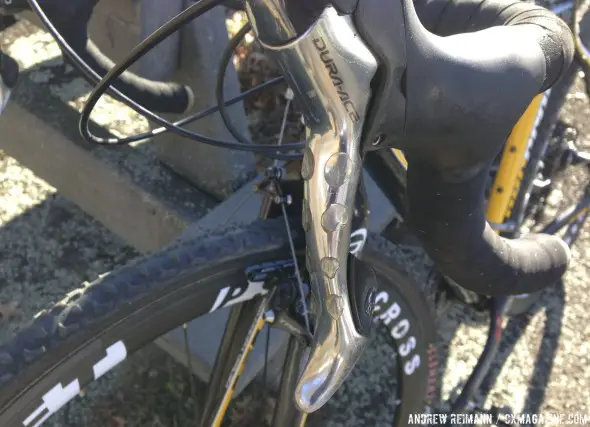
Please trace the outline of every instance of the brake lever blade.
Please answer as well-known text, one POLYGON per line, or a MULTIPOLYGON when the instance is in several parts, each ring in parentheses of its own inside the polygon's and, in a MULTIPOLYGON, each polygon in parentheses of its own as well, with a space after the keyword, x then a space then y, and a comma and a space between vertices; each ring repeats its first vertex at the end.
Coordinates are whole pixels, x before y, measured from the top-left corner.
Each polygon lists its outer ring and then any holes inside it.
MULTIPOLYGON (((370 84, 377 68, 377 62, 356 31, 351 16, 339 15, 333 7, 328 7, 313 26, 301 35, 278 45, 266 44, 264 34, 268 34, 268 27, 263 28, 261 43, 273 53, 303 108, 308 135, 302 167, 304 186, 303 226, 305 231, 312 286, 318 305, 311 353, 295 390, 295 402, 302 412, 313 412, 326 403, 347 377, 366 346, 369 337, 357 329, 351 308, 351 297, 348 291, 348 268, 347 264, 354 202, 362 169, 360 153, 363 123, 371 94, 370 84)), ((274 17, 284 4, 282 0, 254 1, 254 8, 248 3, 247 10, 258 34, 263 21, 268 25, 268 13, 255 13, 266 4, 273 8, 274 17)), ((289 25, 283 25, 278 32, 285 37, 292 37, 289 25)), ((287 10, 283 10, 281 16, 288 16, 287 10)))

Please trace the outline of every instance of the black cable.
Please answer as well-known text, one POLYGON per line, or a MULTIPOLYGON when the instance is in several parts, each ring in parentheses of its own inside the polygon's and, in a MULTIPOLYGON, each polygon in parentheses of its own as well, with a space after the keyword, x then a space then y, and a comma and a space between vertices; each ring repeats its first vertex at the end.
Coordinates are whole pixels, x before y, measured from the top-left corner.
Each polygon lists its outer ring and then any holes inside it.
MULTIPOLYGON (((82 112, 80 123, 80 130, 84 136, 91 137, 88 126, 90 115, 98 101, 116 78, 146 54, 159 43, 182 26, 208 11, 219 4, 221 0, 200 0, 172 19, 135 47, 129 55, 106 74, 94 89, 90 95, 82 112)), ((258 151, 270 157, 282 159, 292 159, 300 156, 290 154, 282 155, 276 154, 276 151, 287 151, 302 148, 304 144, 299 143, 288 146, 276 146, 236 143, 219 140, 176 126, 150 111, 138 105, 144 115, 170 130, 188 138, 207 144, 224 148, 243 151, 258 151)), ((115 143, 114 139, 104 141, 108 143, 115 143)))
MULTIPOLYGON (((274 78, 255 87, 247 90, 239 95, 230 99, 223 104, 226 107, 231 106, 245 99, 251 95, 255 94, 280 83, 284 82, 284 77, 280 76, 274 78)), ((215 113, 220 111, 219 105, 217 105, 182 119, 174 123, 176 125, 181 126, 201 119, 215 113)), ((142 139, 168 132, 167 128, 161 127, 144 134, 146 137, 142 139)))
MULTIPOLYGON (((31 8, 38 16, 48 31, 56 41, 62 51, 68 58, 72 64, 83 76, 91 85, 95 85, 101 81, 102 77, 91 68, 71 47, 56 28, 38 3, 38 0, 27 0, 31 8)), ((145 109, 114 87, 109 86, 105 92, 124 103, 137 112, 141 113, 145 109)), ((221 0, 204 0, 209 2, 213 1, 215 3, 221 0)), ((190 8, 184 11, 187 12, 190 8)))
POLYGON ((62 37, 40 6, 37 0, 28 0, 31 7, 38 15, 47 29, 55 39, 62 50, 82 73, 91 83, 99 82, 92 92, 82 112, 79 125, 80 131, 85 139, 98 144, 117 145, 133 142, 144 138, 147 134, 137 135, 121 139, 111 138, 104 139, 91 134, 88 128, 90 114, 103 94, 108 93, 125 103, 132 109, 159 124, 167 130, 196 141, 225 148, 243 151, 258 151, 269 157, 287 159, 299 158, 301 154, 287 154, 281 155, 272 152, 301 149, 304 143, 298 143, 274 147, 267 145, 253 145, 245 146, 241 144, 217 140, 188 130, 171 123, 143 107, 113 87, 111 83, 155 46, 186 23, 205 13, 222 2, 222 0, 202 0, 192 5, 162 26, 137 46, 133 50, 127 58, 113 68, 102 78, 84 62, 62 37))
POLYGON ((230 64, 235 51, 247 33, 251 31, 252 28, 250 23, 248 22, 233 36, 222 53, 218 70, 215 95, 221 117, 226 127, 238 142, 245 144, 252 144, 249 140, 241 134, 239 130, 234 125, 225 104, 224 95, 224 86, 227 69, 230 64))
MULTIPOLYGON (((276 77, 255 87, 250 89, 231 99, 225 103, 226 106, 230 106, 243 100, 249 96, 258 93, 265 89, 276 85, 284 81, 284 77, 276 77)), ((199 120, 218 112, 219 108, 215 106, 186 117, 174 123, 177 126, 182 126, 199 120)), ((123 143, 131 143, 154 137, 169 131, 164 127, 160 127, 144 133, 125 138, 123 143)), ((99 79, 94 79, 89 76, 91 73, 84 70, 84 65, 88 65, 82 59, 82 65, 74 61, 74 65, 77 65, 78 70, 82 73, 90 84, 95 84, 99 79)), ((4 19, 4 15, 0 18, 4 19)))
MULTIPOLYGON (((248 22, 232 37, 223 52, 220 61, 216 85, 216 99, 219 113, 227 129, 237 141, 243 144, 252 144, 234 125, 226 107, 230 106, 229 102, 224 101, 224 86, 227 69, 230 65, 235 51, 244 39, 246 35, 252 28, 250 23, 248 22)), ((302 158, 303 154, 299 153, 287 155, 293 158, 302 158)), ((280 81, 285 81, 282 76, 280 81)), ((286 160, 287 158, 282 158, 286 160)))
POLYGON ((267 384, 268 378, 267 371, 269 358, 270 338, 270 333, 271 327, 267 326, 266 336, 265 351, 264 363, 263 380, 263 385, 265 390, 267 388, 267 384))

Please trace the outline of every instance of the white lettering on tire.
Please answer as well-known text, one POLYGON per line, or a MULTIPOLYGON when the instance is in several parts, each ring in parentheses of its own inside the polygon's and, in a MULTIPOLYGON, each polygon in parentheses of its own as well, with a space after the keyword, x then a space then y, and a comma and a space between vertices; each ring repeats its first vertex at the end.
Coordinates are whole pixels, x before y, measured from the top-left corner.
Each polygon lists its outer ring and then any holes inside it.
POLYGON ((416 346, 416 341, 415 337, 411 336, 410 336, 407 341, 399 346, 399 352, 401 356, 406 357, 416 346))
POLYGON ((361 252, 366 242, 368 234, 367 229, 362 228, 353 232, 350 237, 349 252, 350 254, 355 255, 361 252))
MULTIPOLYGON (((390 335, 394 340, 399 341, 405 338, 409 331, 412 329, 410 320, 404 317, 401 306, 395 301, 390 301, 390 296, 386 291, 380 291, 375 298, 375 312, 380 313, 374 320, 382 323, 388 327, 390 335)), ((415 353, 417 342, 416 338, 410 334, 404 343, 398 344, 398 351, 399 355, 402 359, 403 370, 406 375, 412 375, 420 365, 421 361, 419 354, 415 353)))
POLYGON ((126 359, 127 355, 127 351, 125 346, 122 341, 118 341, 106 349, 106 356, 94 365, 93 369, 95 380, 99 378, 105 374, 117 365, 126 359))
POLYGON ((389 299, 389 295, 384 291, 383 291, 378 293, 378 294, 375 298, 375 305, 374 310, 378 312, 379 311, 381 311, 381 306, 378 304, 383 303, 387 303, 389 299))
POLYGON ((411 360, 405 363, 404 367, 404 371, 408 376, 413 374, 415 371, 420 365, 420 356, 416 354, 416 355, 413 356, 411 360))
MULTIPOLYGON (((75 379, 64 387, 61 382, 51 389, 42 397, 43 403, 29 416, 23 422, 23 426, 28 427, 39 427, 48 419, 79 394, 81 390, 79 379, 75 379)), ((120 340, 107 348, 105 352, 106 356, 93 365, 94 380, 98 379, 126 359, 127 355, 127 350, 125 344, 120 340)))
POLYGON ((210 311, 212 312, 218 309, 226 307, 253 299, 256 295, 264 295, 269 292, 264 287, 264 281, 249 282, 246 288, 238 287, 234 289, 231 295, 228 294, 233 287, 224 287, 219 293, 210 311))
POLYGON ((409 330, 410 328, 410 324, 408 320, 407 319, 403 319, 393 327, 391 331, 391 335, 394 339, 399 340, 403 338, 409 330))
POLYGON ((385 312, 380 315, 379 318, 385 325, 388 325, 400 315, 401 311, 401 308, 395 301, 391 306, 386 309, 385 312))
POLYGON ((63 387, 61 383, 58 384, 44 395, 42 399, 44 403, 38 408, 27 418, 23 422, 24 427, 38 427, 47 420, 50 416, 54 414, 72 399, 80 393, 80 385, 77 378, 65 387, 63 387), (36 419, 36 423, 32 424, 36 419))

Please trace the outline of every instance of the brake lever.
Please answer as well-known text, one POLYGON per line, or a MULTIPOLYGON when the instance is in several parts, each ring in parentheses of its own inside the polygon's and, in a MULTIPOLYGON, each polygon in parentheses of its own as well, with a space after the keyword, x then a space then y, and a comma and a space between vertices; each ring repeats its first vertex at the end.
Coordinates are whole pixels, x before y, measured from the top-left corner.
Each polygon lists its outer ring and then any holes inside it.
MULTIPOLYGON (((355 303, 348 291, 348 257, 354 201, 362 168, 360 153, 362 130, 366 111, 371 95, 370 83, 377 69, 377 61, 357 33, 350 16, 338 14, 334 7, 327 7, 313 26, 294 37, 294 27, 289 25, 287 11, 282 0, 252 0, 247 2, 247 12, 261 42, 274 56, 279 63, 304 112, 304 118, 307 129, 307 140, 302 167, 302 177, 304 181, 303 226, 306 233, 307 254, 312 286, 318 303, 318 315, 316 319, 310 356, 296 387, 295 401, 300 410, 311 413, 326 403, 347 377, 368 342, 368 333, 356 325, 352 307, 355 303), (281 36, 284 43, 278 45, 273 43, 281 36), (265 37, 274 32, 274 37, 265 37)), ((370 305, 370 297, 364 303, 370 305)))

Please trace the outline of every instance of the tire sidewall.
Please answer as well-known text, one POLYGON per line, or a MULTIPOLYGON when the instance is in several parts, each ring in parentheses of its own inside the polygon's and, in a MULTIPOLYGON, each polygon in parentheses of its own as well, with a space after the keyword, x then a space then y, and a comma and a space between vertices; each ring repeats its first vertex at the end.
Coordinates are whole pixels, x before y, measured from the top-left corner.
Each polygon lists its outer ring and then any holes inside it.
POLYGON ((421 290, 421 286, 416 282, 389 256, 384 256, 369 246, 363 254, 363 260, 372 266, 377 274, 378 286, 375 301, 374 318, 377 324, 387 329, 396 353, 399 379, 398 384, 398 398, 399 404, 396 409, 394 426, 404 426, 408 424, 408 419, 411 414, 423 413, 436 402, 439 373, 438 369, 437 336, 434 315, 433 303, 427 300, 427 296, 421 290))

